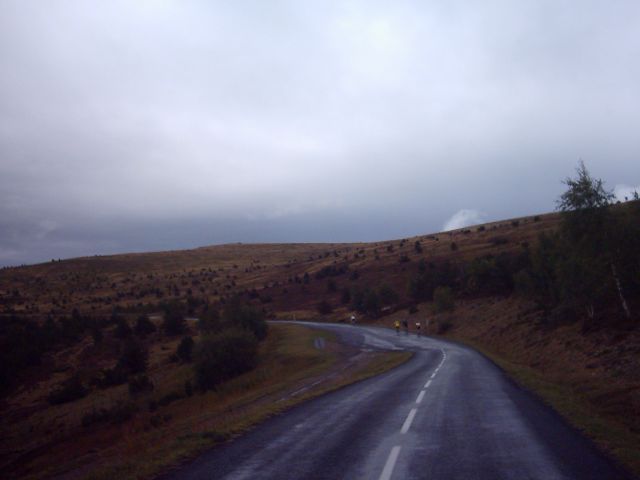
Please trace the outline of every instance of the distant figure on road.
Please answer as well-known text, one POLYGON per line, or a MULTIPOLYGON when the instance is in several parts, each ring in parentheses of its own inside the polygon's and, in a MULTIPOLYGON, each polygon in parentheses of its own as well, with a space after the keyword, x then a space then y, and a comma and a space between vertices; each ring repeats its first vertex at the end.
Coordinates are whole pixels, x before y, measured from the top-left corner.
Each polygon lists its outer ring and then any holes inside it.
POLYGON ((408 322, 405 318, 402 322, 404 330, 405 330, 405 334, 408 335, 408 322))
POLYGON ((352 314, 350 318, 350 320, 351 324, 355 324, 356 322, 356 318, 355 314, 352 314))
POLYGON ((421 334, 421 322, 416 322, 416 336, 420 336, 421 334))
POLYGON ((400 324, 399 320, 395 320, 395 323, 394 323, 397 335, 399 335, 400 324))

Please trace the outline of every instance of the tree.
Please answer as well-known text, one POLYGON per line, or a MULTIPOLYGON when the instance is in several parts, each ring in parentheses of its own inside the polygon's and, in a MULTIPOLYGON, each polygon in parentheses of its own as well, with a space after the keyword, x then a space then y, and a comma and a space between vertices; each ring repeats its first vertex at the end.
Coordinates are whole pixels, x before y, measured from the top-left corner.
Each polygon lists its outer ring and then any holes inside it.
POLYGON ((394 289, 387 284, 384 284, 378 288, 378 294, 379 300, 382 305, 390 305, 396 303, 398 300, 398 295, 394 289))
POLYGON ((326 300, 322 300, 318 303, 317 307, 317 311, 322 315, 326 315, 332 313, 333 309, 330 303, 326 300))
POLYGON ((197 385, 202 391, 214 388, 222 382, 254 368, 258 362, 257 352, 259 343, 253 334, 245 330, 236 328, 226 330, 216 335, 205 336, 199 344, 195 354, 194 372, 197 385))
POLYGON ((604 190, 604 182, 600 179, 594 179, 590 174, 581 160, 576 171, 577 175, 576 179, 568 177, 562 182, 568 187, 557 202, 558 208, 563 214, 563 226, 570 239, 579 242, 587 238, 595 248, 602 247, 601 243, 608 222, 609 212, 608 207, 615 197, 611 191, 604 190))
MULTIPOLYGON (((580 283, 594 286, 594 289, 581 289, 581 297, 590 300, 602 284, 602 279, 608 277, 604 270, 609 269, 621 307, 628 319, 632 316, 624 293, 621 278, 619 274, 623 260, 620 236, 615 234, 620 230, 615 227, 611 206, 615 197, 613 193, 604 188, 604 182, 600 179, 594 179, 581 160, 576 172, 577 178, 567 178, 564 182, 568 188, 561 196, 558 202, 558 207, 563 214, 563 230, 575 254, 574 261, 579 263, 578 269, 581 274, 580 283)), ((590 318, 594 317, 594 302, 587 301, 586 310, 590 318)), ((578 280, 574 274, 570 277, 578 280)))
POLYGON ((127 321, 123 317, 118 317, 117 322, 116 328, 114 333, 117 338, 121 339, 125 339, 131 335, 132 331, 127 321))
POLYGON ((146 315, 141 315, 137 318, 134 330, 137 335, 143 337, 156 331, 156 327, 154 323, 150 321, 146 315))
POLYGON ((435 311, 439 313, 453 310, 455 305, 454 301, 454 297, 451 288, 444 286, 445 287, 440 286, 435 289, 433 297, 434 297, 434 307, 435 311))
POLYGON ((145 348, 133 338, 129 338, 124 343, 121 354, 117 364, 116 369, 130 374, 143 373, 147 368, 147 364, 148 354, 145 348))
POLYGON ((241 328, 253 333, 258 340, 262 340, 267 337, 268 330, 268 326, 262 312, 248 305, 243 304, 242 300, 238 297, 233 297, 226 305, 223 311, 222 318, 224 324, 230 327, 241 328))
POLYGON ((191 362, 192 358, 192 354, 194 345, 194 341, 191 336, 185 336, 181 341, 177 348, 176 354, 178 358, 184 362, 191 362))

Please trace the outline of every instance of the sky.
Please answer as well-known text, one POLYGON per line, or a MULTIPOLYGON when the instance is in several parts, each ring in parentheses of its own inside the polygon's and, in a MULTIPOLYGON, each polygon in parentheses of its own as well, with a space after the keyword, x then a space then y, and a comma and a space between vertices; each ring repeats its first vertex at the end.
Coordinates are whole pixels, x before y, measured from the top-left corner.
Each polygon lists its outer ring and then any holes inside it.
POLYGON ((88 255, 187 248, 229 242, 344 242, 395 239, 490 221, 552 211, 564 187, 561 180, 573 175, 580 160, 622 198, 640 184, 640 2, 579 0, 309 1, 81 0, 0 0, 0 266, 88 255))

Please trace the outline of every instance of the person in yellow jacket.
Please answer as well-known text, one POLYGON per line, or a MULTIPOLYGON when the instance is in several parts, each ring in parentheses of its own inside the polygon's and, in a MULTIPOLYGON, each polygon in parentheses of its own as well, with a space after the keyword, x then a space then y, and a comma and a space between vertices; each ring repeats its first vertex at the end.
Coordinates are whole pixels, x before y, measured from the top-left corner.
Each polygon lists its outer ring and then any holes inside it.
POLYGON ((399 320, 395 320, 394 324, 396 331, 397 335, 399 335, 400 323, 400 321, 399 320))

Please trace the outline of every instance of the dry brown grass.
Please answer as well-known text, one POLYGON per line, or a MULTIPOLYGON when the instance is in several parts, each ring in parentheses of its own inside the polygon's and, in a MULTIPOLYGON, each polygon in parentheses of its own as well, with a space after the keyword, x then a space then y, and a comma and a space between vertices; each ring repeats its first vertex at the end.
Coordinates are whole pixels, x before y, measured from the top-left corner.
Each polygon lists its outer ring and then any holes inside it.
POLYGON ((273 325, 267 339, 260 347, 260 362, 257 368, 226 383, 219 390, 191 396, 184 395, 184 384, 192 375, 190 366, 167 362, 167 352, 173 351, 177 342, 159 343, 153 354, 149 373, 156 386, 155 391, 133 399, 139 410, 133 418, 118 425, 102 424, 86 428, 81 426, 82 416, 96 408, 113 406, 119 401, 132 401, 125 385, 96 391, 87 397, 72 403, 49 407, 43 397, 49 389, 49 383, 14 395, 3 409, 2 435, 5 442, 2 451, 2 470, 15 477, 36 479, 57 476, 61 478, 146 478, 203 450, 237 435, 264 419, 304 400, 393 367, 406 360, 408 355, 388 354, 362 354, 337 344, 331 334, 293 325, 273 325), (179 392, 182 398, 152 412, 146 407, 150 400, 157 400, 172 392, 179 392), (326 339, 326 349, 315 349, 313 339, 320 336, 326 339))
MULTIPOLYGON (((427 304, 420 305, 418 314, 408 315, 405 307, 411 303, 406 291, 409 278, 416 273, 418 260, 463 262, 480 255, 519 252, 528 244, 533 246, 539 233, 555 231, 561 219, 555 214, 500 222, 451 232, 363 244, 302 244, 226 245, 181 251, 84 258, 0 271, 0 315, 13 312, 26 317, 69 314, 75 306, 84 314, 107 316, 116 305, 132 312, 157 309, 158 302, 173 298, 186 299, 190 288, 192 295, 214 304, 226 297, 255 290, 253 303, 281 319, 319 319, 315 308, 320 299, 327 299, 335 310, 323 319, 344 322, 351 312, 340 301, 341 288, 391 286, 400 294, 397 310, 379 321, 391 327, 394 318, 431 318, 433 331, 448 322, 453 326, 450 335, 467 341, 493 356, 599 442, 605 448, 630 465, 638 465, 638 433, 640 429, 638 362, 640 350, 637 329, 621 339, 602 331, 583 335, 576 324, 549 330, 538 325, 536 314, 525 302, 515 298, 489 298, 458 301, 455 313, 435 317, 427 304), (348 273, 334 277, 338 292, 328 293, 327 278, 320 280, 314 277, 324 266, 348 265, 348 273), (573 414, 562 405, 584 405, 573 414), (422 253, 415 252, 414 242, 421 241, 422 253), (305 272, 309 275, 309 283, 302 282, 305 272), (602 419, 595 427, 590 418, 602 419)), ((197 416, 210 404, 197 395, 204 406, 184 398, 163 409, 160 426, 144 431, 152 415, 140 414, 130 426, 115 426, 81 437, 93 447, 76 456, 77 465, 103 463, 120 457, 118 470, 108 470, 110 475, 137 471, 127 460, 139 456, 155 466, 165 454, 175 460, 227 436, 230 427, 197 416), (176 443, 166 443, 172 428, 190 430, 189 418, 198 418, 206 428, 192 427, 193 432, 176 443), (115 442, 119 438, 129 438, 132 431, 142 431, 147 443, 115 442), (145 452, 146 444, 158 442, 162 450, 145 452)), ((12 451, 13 456, 26 455, 23 462, 45 472, 47 462, 38 463, 39 454, 49 459, 82 446, 63 447, 74 441, 72 425, 78 421, 78 412, 90 407, 93 400, 83 399, 67 413, 65 405, 38 412, 37 401, 54 384, 77 367, 80 358, 91 369, 113 360, 111 355, 83 354, 81 344, 62 353, 56 364, 70 364, 70 372, 39 371, 28 377, 12 398, 19 422, 29 420, 23 426, 3 420, 8 445, 30 445, 24 452, 12 451), (44 440, 28 444, 29 434, 44 440)), ((152 372, 159 387, 154 394, 163 395, 182 386, 186 369, 161 369, 176 346, 163 341, 152 342, 152 372)), ((283 364, 276 375, 255 373, 243 380, 276 387, 275 377, 305 383, 283 364)), ((260 404, 260 399, 235 392, 231 405, 260 404)), ((112 402, 129 393, 115 388, 99 401, 112 402)), ((305 378, 317 375, 309 370, 305 378)))

